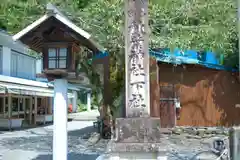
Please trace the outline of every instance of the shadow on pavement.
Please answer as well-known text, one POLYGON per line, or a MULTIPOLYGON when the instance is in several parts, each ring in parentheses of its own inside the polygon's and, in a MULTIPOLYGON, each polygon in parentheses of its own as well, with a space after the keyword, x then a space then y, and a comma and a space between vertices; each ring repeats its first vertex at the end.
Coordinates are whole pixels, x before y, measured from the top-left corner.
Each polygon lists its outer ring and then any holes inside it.
MULTIPOLYGON (((68 160, 96 160, 99 155, 95 154, 93 156, 93 154, 91 155, 87 154, 83 154, 69 153, 68 156, 68 160)), ((39 156, 31 160, 52 160, 52 155, 39 155, 39 156)))
POLYGON ((97 129, 92 126, 89 126, 81 129, 70 131, 68 131, 68 135, 71 136, 75 136, 73 137, 78 136, 79 136, 84 139, 89 138, 90 134, 97 131, 97 129))
MULTIPOLYGON (((27 133, 30 135, 23 135, 26 133, 20 133, 21 135, 20 136, 18 132, 15 133, 19 136, 15 137, 10 137, 2 138, 0 141, 0 147, 4 146, 5 149, 10 150, 21 150, 27 154, 23 156, 27 159, 25 160, 30 160, 27 157, 31 156, 31 153, 26 152, 29 151, 33 152, 39 156, 31 160, 53 160, 52 159, 52 147, 53 139, 52 132, 44 133, 45 134, 39 133, 39 130, 32 130, 27 133)), ((91 137, 92 134, 96 132, 96 128, 92 126, 87 126, 80 129, 79 129, 68 131, 68 147, 69 151, 71 151, 69 154, 69 160, 94 160, 99 156, 98 154, 104 153, 107 142, 102 140, 102 141, 93 145, 88 141, 89 137, 91 137)))

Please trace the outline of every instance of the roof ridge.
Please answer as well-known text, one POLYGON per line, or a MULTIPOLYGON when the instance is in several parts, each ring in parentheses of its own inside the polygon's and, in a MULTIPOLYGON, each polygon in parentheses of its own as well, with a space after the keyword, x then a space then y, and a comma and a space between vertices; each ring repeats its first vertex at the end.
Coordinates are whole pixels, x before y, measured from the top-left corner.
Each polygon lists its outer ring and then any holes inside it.
POLYGON ((46 10, 49 11, 53 12, 54 14, 58 14, 65 18, 65 19, 69 20, 69 18, 56 7, 56 6, 49 2, 46 6, 46 10))
POLYGON ((1 28, 0 29, 0 33, 2 33, 8 36, 13 36, 7 32, 8 31, 1 28))

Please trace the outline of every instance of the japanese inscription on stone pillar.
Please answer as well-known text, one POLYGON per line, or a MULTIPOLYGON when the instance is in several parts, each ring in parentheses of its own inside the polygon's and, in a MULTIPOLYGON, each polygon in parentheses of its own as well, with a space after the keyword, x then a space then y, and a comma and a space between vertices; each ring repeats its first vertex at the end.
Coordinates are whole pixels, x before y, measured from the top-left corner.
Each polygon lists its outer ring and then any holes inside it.
POLYGON ((125 0, 125 19, 126 17, 125 24, 125 52, 126 74, 126 117, 146 117, 150 115, 150 111, 149 78, 149 62, 148 43, 149 39, 148 12, 148 0, 125 0))

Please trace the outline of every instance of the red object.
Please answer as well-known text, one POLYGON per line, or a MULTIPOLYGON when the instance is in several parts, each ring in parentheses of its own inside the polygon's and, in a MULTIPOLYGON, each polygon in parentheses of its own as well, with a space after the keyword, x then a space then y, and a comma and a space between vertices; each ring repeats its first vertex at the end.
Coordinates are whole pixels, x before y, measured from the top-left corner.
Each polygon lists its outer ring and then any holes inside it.
POLYGON ((68 112, 71 113, 73 109, 72 104, 69 104, 68 108, 68 112))

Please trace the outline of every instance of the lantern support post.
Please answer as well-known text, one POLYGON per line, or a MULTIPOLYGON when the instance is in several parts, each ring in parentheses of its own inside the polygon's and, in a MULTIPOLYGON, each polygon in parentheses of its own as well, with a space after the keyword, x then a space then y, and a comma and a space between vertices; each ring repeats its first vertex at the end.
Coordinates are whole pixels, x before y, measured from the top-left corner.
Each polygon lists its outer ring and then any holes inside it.
POLYGON ((55 79, 54 82, 54 114, 53 112, 54 116, 53 141, 53 160, 59 160, 59 159, 63 160, 67 160, 68 147, 68 143, 67 136, 68 136, 67 129, 67 87, 68 83, 66 79, 55 79))

